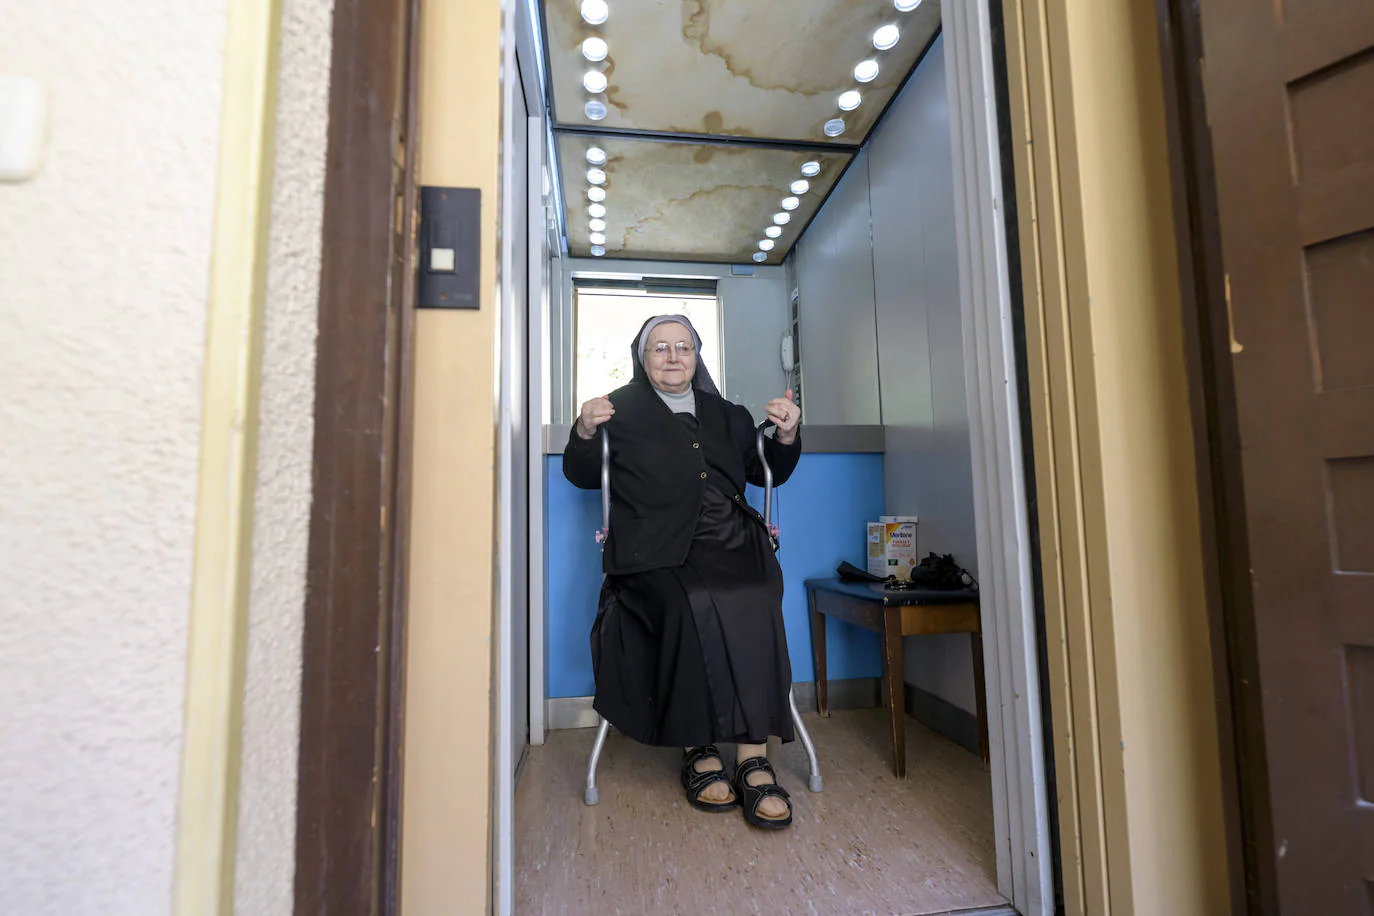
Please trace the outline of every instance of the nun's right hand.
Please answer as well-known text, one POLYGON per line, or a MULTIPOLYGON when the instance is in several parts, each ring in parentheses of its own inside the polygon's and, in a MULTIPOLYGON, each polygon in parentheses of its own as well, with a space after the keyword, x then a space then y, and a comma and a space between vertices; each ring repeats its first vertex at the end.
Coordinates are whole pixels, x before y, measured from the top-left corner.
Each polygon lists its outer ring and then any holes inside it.
POLYGON ((576 427, 578 435, 585 440, 589 440, 595 437, 598 428, 613 417, 615 412, 614 407, 608 397, 600 397, 589 400, 582 405, 576 427))

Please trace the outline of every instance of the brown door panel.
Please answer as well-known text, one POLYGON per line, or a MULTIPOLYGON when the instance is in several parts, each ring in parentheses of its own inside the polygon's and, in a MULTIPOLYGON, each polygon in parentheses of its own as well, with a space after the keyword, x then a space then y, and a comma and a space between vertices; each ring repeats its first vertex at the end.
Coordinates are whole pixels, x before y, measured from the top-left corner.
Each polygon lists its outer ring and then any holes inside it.
POLYGON ((1208 0, 1201 5, 1207 97, 1232 332, 1232 365, 1236 394, 1273 830, 1273 855, 1282 913, 1374 913, 1374 2, 1366 0, 1208 0))

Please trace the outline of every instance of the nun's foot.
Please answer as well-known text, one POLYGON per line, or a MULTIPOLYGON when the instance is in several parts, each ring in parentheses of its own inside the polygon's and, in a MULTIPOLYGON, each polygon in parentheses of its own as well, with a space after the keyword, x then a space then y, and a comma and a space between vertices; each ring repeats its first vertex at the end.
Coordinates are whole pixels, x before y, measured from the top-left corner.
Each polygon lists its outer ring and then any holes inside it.
POLYGON ((681 778, 689 804, 699 809, 714 812, 734 809, 736 802, 735 793, 724 770, 724 764, 715 745, 706 746, 685 748, 681 778))
POLYGON ((792 824, 792 810, 788 791, 777 784, 776 775, 766 757, 762 755, 745 757, 741 751, 741 759, 737 765, 735 777, 735 784, 742 799, 743 811, 746 821, 754 826, 769 829, 782 829, 792 824))
MULTIPOLYGON (((741 744, 737 746, 737 766, 752 758, 761 758, 764 763, 763 767, 749 769, 745 778, 748 786, 752 787, 776 784, 776 776, 767 760, 767 743, 741 744)), ((757 807, 758 813, 766 818, 777 819, 785 818, 790 810, 785 791, 780 796, 765 792, 757 807)))
MULTIPOLYGON (((785 817, 790 810, 788 803, 782 798, 774 796, 762 798, 757 807, 757 813, 762 816, 776 819, 785 817)), ((746 777, 748 785, 752 787, 768 784, 775 784, 775 778, 766 771, 756 770, 746 777)))

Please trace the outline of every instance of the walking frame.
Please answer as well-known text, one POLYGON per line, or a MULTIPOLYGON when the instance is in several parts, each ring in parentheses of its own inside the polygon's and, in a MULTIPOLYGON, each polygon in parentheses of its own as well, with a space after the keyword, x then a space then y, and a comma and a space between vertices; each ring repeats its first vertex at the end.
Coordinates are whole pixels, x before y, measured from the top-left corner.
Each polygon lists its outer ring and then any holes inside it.
MULTIPOLYGON (((756 434, 756 449, 764 474, 764 520, 770 535, 776 544, 779 532, 772 519, 773 497, 773 475, 765 453, 765 431, 771 423, 766 421, 758 427, 756 434)), ((789 705, 795 729, 807 753, 809 766, 809 790, 818 794, 823 788, 823 781, 814 744, 802 720, 796 705, 793 691, 789 687, 789 705)), ((604 544, 609 533, 610 517, 610 471, 611 455, 609 434, 604 424, 601 429, 602 464, 601 471, 602 527, 596 534, 598 544, 604 544)), ((598 729, 588 765, 584 790, 584 803, 589 806, 595 806, 599 800, 596 772, 611 723, 598 715, 598 729)))

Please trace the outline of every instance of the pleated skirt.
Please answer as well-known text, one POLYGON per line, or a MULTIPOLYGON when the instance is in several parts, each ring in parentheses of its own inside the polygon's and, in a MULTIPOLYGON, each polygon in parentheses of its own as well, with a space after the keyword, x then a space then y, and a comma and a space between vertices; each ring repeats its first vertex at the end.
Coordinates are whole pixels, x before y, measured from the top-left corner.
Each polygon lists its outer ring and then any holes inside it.
POLYGON ((709 485, 705 492, 697 529, 685 562, 680 566, 605 578, 591 635, 596 710, 621 732, 642 743, 661 746, 693 746, 714 743, 763 743, 770 736, 794 740, 788 700, 791 672, 782 613, 783 578, 767 532, 730 497, 709 485))

